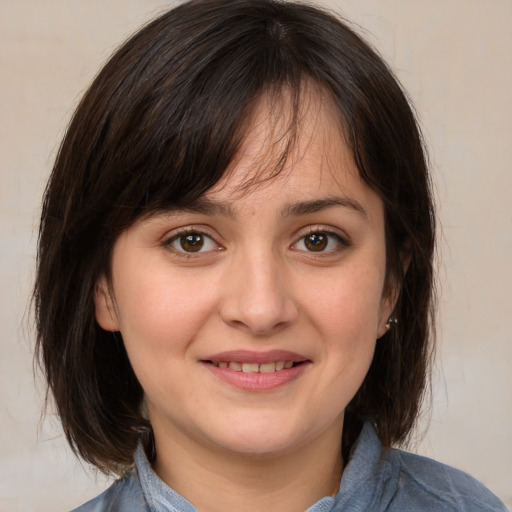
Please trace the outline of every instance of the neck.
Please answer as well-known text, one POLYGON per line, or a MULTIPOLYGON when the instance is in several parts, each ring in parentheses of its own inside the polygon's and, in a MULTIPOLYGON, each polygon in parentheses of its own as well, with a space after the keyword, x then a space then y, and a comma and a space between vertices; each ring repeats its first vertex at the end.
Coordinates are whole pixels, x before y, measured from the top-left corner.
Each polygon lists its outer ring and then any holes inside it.
POLYGON ((282 512, 295 512, 306 509, 325 496, 332 496, 338 491, 343 465, 341 450, 341 429, 337 424, 328 431, 297 449, 286 453, 267 455, 238 454, 217 450, 191 442, 189 438, 173 431, 172 437, 155 435, 157 455, 154 469, 164 482, 190 501, 201 512, 223 512, 227 510, 246 512, 257 510, 278 510, 282 512))

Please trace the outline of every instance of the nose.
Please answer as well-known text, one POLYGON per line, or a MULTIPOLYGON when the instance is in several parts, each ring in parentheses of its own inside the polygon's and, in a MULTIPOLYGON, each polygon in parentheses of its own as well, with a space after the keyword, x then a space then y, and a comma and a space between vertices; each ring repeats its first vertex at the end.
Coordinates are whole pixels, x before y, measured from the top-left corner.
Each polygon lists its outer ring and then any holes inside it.
POLYGON ((298 308, 290 289, 291 283, 283 266, 275 255, 269 254, 249 255, 243 254, 231 265, 225 280, 224 292, 220 307, 220 314, 224 322, 233 327, 247 331, 256 336, 269 335, 278 331, 294 322, 298 316, 298 308))

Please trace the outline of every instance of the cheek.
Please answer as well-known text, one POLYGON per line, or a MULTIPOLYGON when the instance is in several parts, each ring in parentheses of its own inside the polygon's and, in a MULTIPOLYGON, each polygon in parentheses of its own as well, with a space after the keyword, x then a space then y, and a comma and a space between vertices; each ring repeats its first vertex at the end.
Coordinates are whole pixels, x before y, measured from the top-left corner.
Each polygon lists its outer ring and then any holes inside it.
POLYGON ((316 279, 316 293, 311 294, 307 309, 310 320, 314 325, 322 340, 321 352, 324 364, 327 387, 325 394, 330 397, 329 402, 333 404, 333 409, 345 408, 360 387, 367 373, 373 358, 378 332, 381 299, 384 274, 380 266, 360 266, 355 265, 336 274, 331 274, 330 279, 320 280, 316 279))
MULTIPOLYGON (((149 271, 141 273, 139 268, 138 274, 117 284, 116 291, 116 302, 122 335, 128 351, 143 351, 147 357, 152 355, 148 348, 171 352, 181 350, 190 343, 198 329, 203 325, 215 306, 213 290, 200 279, 178 273, 149 271)), ((152 354, 156 359, 157 354, 152 354)))
POLYGON ((166 272, 139 272, 138 276, 119 282, 116 289, 116 299, 120 322, 120 329, 128 356, 134 371, 149 400, 155 403, 167 403, 170 391, 169 376, 173 375, 176 383, 182 382, 193 363, 193 353, 190 349, 199 332, 209 320, 214 304, 214 297, 210 289, 189 278, 184 279, 166 272))
POLYGON ((329 339, 335 339, 340 336, 347 341, 357 342, 367 339, 375 341, 379 324, 383 282, 384 277, 379 268, 369 270, 353 268, 347 271, 331 274, 320 279, 316 278, 308 289, 313 291, 307 300, 309 316, 319 330, 325 333, 329 339))

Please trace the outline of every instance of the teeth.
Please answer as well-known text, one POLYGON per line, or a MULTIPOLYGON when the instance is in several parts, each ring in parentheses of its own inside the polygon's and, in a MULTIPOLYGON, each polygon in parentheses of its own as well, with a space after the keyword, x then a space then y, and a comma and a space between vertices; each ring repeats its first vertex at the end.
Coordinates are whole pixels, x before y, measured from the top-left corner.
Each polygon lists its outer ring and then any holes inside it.
POLYGON ((259 370, 259 365, 256 363, 243 363, 242 366, 242 372, 247 373, 257 373, 259 370))
POLYGON ((260 373, 271 373, 276 371, 276 363, 272 362, 268 363, 261 364, 259 365, 259 369, 260 373))
POLYGON ((212 363, 216 366, 220 368, 228 368, 235 371, 240 371, 246 373, 272 373, 276 371, 280 371, 286 369, 292 368, 294 361, 279 361, 259 364, 257 363, 243 363, 232 361, 228 362, 224 361, 225 362, 212 363))

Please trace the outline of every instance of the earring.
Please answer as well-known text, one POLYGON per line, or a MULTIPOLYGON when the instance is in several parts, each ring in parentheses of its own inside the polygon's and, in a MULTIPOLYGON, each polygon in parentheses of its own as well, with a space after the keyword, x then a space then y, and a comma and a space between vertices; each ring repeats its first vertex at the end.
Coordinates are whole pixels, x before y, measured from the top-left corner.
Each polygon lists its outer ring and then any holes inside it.
POLYGON ((385 325, 386 331, 389 331, 392 326, 397 324, 398 323, 398 319, 393 315, 391 315, 388 320, 388 321, 385 325))

